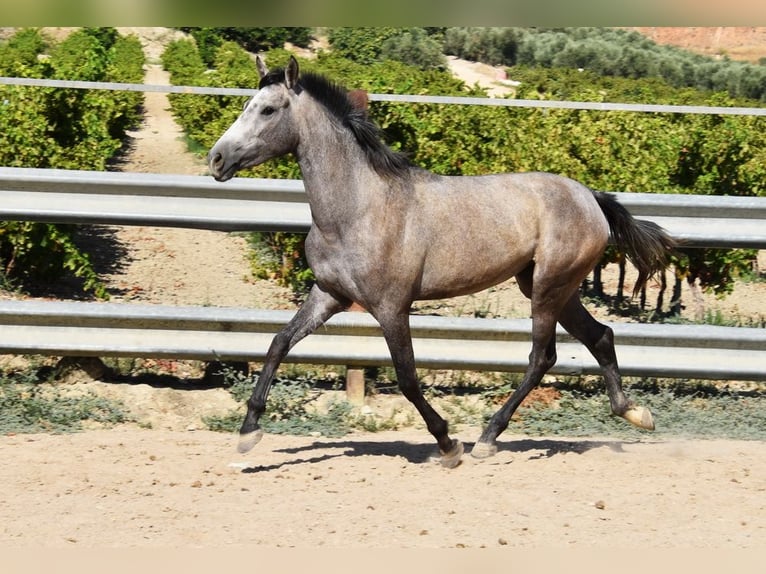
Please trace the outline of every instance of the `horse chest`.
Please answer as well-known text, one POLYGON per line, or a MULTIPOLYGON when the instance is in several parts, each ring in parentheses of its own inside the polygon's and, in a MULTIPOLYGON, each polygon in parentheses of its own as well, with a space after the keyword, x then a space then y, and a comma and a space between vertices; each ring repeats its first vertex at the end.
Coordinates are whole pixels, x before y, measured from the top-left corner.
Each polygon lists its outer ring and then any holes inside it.
POLYGON ((396 269, 399 280, 406 283, 407 267, 401 265, 396 256, 399 252, 388 242, 376 238, 371 230, 342 236, 332 236, 324 235, 313 229, 306 241, 306 254, 308 262, 319 284, 326 290, 338 293, 357 302, 369 302, 375 299, 375 295, 389 290, 391 269, 396 269))

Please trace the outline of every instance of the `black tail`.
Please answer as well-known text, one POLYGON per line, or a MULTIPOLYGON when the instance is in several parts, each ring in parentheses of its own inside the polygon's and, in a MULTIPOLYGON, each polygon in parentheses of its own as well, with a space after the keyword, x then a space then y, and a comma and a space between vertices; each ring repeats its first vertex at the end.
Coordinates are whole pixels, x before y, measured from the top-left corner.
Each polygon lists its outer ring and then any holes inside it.
POLYGON ((648 280, 656 273, 666 268, 669 263, 669 256, 677 246, 677 242, 660 226, 650 221, 635 219, 624 206, 619 203, 613 195, 602 192, 593 191, 594 195, 608 222, 614 242, 625 252, 628 258, 637 269, 639 274, 633 291, 634 297, 643 288, 648 280))

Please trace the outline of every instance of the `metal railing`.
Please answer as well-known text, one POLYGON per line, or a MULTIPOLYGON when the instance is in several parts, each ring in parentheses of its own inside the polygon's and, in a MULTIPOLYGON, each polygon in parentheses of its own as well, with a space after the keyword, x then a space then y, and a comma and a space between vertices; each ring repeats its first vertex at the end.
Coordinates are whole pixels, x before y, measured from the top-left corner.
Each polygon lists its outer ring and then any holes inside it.
MULTIPOLYGON (((16 354, 145 357, 161 357, 210 361, 262 361, 274 334, 291 319, 293 312, 230 308, 101 303, 33 301, 0 301, 0 352, 16 354)), ((621 370, 624 375, 723 379, 766 380, 766 329, 694 325, 668 325, 612 323, 621 370)), ((412 315, 411 326, 416 362, 422 368, 488 371, 524 371, 530 350, 531 320, 456 318, 412 315)), ((285 360, 294 363, 347 365, 352 367, 390 365, 391 359, 377 322, 368 313, 348 312, 335 315, 326 324, 294 347, 285 360)), ((571 375, 600 373, 600 368, 587 349, 559 328, 557 335, 558 362, 550 372, 571 375)))
MULTIPOLYGON (((219 230, 308 231, 310 212, 300 180, 235 179, 221 185, 208 177, 10 168, 0 168, 0 220, 31 220, 61 223, 131 224, 201 228, 219 230)), ((95 356, 169 357, 205 360, 262 360, 273 335, 293 314, 288 311, 125 304, 33 301, 0 301, 0 353, 95 356)), ((705 326, 613 323, 621 368, 625 375, 723 379, 766 380, 766 329, 705 326)), ((529 320, 481 319, 412 316, 412 327, 416 359, 420 367, 521 372, 527 365, 531 327, 529 320)), ((766 248, 766 198, 755 198, 617 193, 617 197, 635 216, 656 221, 691 246, 766 248)), ((286 358, 291 362, 357 366, 390 364, 390 357, 376 321, 366 313, 343 313, 333 318, 314 335, 300 342, 286 358)), ((559 330, 558 363, 551 372, 563 374, 599 373, 599 366, 583 346, 559 330)))
MULTIPOLYGON (((276 231, 307 232, 312 222, 302 181, 298 180, 235 178, 221 185, 210 177, 0 167, 0 220, 29 220, 56 223, 91 223, 199 228, 226 231, 276 231)), ((689 247, 731 247, 766 248, 766 197, 706 196, 617 192, 614 196, 635 215, 658 223, 689 247)))
MULTIPOLYGON (((518 107, 602 111, 617 111, 659 113, 703 114, 754 116, 766 116, 766 108, 757 107, 685 105, 574 101, 458 96, 374 93, 369 93, 368 98, 372 101, 379 101, 449 105, 475 105, 501 107, 518 107)), ((36 87, 47 87, 67 89, 106 90, 228 96, 238 96, 249 97, 258 91, 254 88, 229 88, 225 87, 170 85, 85 81, 44 78, 3 77, 0 80, 0 85, 36 87)))

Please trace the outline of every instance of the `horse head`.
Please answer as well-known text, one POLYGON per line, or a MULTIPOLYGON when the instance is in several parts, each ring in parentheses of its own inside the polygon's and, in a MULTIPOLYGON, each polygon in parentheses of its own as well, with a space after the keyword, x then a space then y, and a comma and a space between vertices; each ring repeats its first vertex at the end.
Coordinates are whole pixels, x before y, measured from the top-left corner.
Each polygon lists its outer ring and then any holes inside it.
POLYGON ((224 133, 210 150, 207 158, 209 167, 214 178, 219 181, 226 181, 234 176, 237 171, 260 164, 268 160, 294 151, 298 142, 297 131, 294 119, 294 101, 300 92, 298 84, 299 70, 297 62, 293 56, 283 70, 269 72, 261 58, 257 57, 256 63, 261 79, 259 89, 245 104, 241 113, 235 121, 224 133))

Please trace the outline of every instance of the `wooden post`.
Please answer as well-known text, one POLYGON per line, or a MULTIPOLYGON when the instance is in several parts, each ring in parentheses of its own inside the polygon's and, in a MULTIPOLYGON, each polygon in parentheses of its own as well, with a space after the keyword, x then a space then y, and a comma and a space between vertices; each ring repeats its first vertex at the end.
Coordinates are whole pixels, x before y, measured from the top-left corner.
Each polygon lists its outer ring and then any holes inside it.
MULTIPOLYGON (((356 367, 347 366, 346 377, 346 386, 347 400, 354 405, 361 406, 364 404, 365 392, 364 370, 356 367)), ((366 310, 357 303, 353 303, 347 310, 353 312, 363 312, 366 310)))

